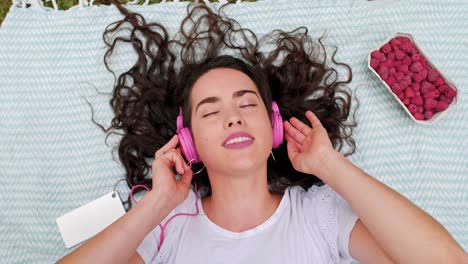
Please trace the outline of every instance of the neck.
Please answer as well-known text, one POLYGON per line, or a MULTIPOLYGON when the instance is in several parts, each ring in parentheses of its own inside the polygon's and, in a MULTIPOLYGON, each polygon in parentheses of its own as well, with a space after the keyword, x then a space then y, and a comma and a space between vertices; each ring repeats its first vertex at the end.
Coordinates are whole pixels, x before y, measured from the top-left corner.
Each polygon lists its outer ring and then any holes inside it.
POLYGON ((216 224, 224 228, 234 232, 241 232, 252 228, 266 221, 275 211, 281 199, 281 195, 269 192, 265 164, 265 166, 254 171, 244 172, 236 174, 231 174, 219 173, 208 171, 212 192, 211 196, 204 198, 202 204, 206 215, 216 224))

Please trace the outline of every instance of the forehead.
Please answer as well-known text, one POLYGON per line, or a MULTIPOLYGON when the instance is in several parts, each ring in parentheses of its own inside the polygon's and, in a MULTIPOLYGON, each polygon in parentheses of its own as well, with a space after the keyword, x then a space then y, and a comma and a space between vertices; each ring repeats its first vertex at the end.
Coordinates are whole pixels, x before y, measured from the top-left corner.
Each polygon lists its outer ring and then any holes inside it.
POLYGON ((250 89, 258 92, 254 82, 247 75, 240 71, 234 69, 226 68, 217 68, 209 71, 200 77, 195 83, 192 89, 191 94, 192 103, 196 104, 198 102, 204 99, 204 98, 214 96, 224 98, 222 97, 230 98, 235 91, 246 89, 250 89))

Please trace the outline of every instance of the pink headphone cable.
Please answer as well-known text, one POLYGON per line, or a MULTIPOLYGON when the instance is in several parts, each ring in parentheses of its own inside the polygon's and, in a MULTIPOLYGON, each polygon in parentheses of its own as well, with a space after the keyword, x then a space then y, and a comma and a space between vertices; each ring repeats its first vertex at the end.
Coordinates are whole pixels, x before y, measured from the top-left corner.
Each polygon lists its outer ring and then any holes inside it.
MULTIPOLYGON (((159 239, 158 250, 159 251, 165 237, 164 234, 164 230, 170 221, 176 217, 185 215, 186 216, 196 216, 199 214, 198 201, 198 195, 197 186, 195 182, 194 184, 194 190, 196 197, 195 202, 196 212, 191 214, 189 213, 179 213, 174 215, 170 218, 167 221, 163 226, 159 224, 161 231, 159 239)), ((133 192, 136 188, 141 187, 145 189, 146 191, 150 191, 148 187, 144 185, 137 185, 132 188, 130 192, 130 196, 132 200, 137 205, 137 201, 133 198, 133 192)))

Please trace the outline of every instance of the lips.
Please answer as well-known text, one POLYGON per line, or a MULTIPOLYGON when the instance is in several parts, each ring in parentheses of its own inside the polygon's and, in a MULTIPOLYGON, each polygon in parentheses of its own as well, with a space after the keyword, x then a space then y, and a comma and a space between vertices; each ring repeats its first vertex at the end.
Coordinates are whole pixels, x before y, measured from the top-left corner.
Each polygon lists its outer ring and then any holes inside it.
POLYGON ((249 134, 245 132, 235 132, 226 137, 226 138, 223 143, 223 146, 226 147, 232 147, 236 145, 250 145, 254 139, 254 137, 249 134))

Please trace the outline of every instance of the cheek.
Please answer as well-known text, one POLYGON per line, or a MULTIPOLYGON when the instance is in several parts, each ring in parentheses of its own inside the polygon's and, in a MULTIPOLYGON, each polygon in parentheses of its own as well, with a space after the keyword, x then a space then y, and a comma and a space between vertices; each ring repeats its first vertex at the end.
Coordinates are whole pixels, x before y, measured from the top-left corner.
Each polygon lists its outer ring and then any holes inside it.
POLYGON ((212 144, 216 142, 215 132, 215 128, 214 128, 208 125, 197 127, 192 127, 192 134, 195 146, 198 153, 201 159, 203 159, 204 154, 210 146, 212 144))

